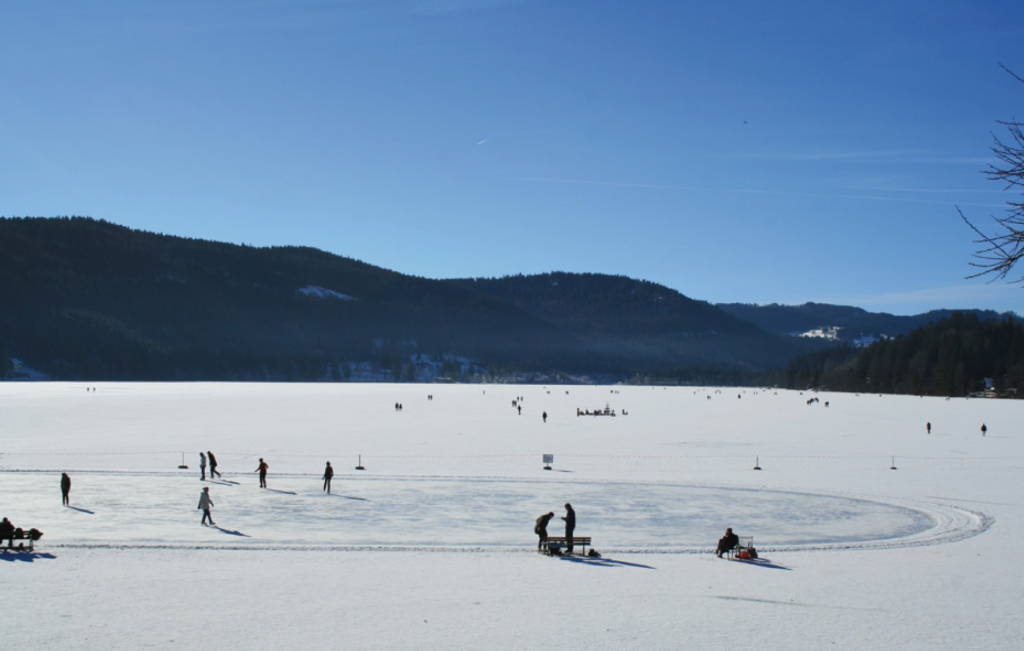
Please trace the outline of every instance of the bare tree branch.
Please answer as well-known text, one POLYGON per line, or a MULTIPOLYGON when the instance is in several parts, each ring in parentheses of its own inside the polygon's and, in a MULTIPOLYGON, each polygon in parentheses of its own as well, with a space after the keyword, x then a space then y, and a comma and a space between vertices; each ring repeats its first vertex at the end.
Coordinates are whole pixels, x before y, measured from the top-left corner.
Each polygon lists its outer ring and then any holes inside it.
MULTIPOLYGON (((984 232, 968 219, 958 207, 958 212, 963 220, 979 237, 975 242, 983 247, 974 253, 975 262, 969 264, 981 270, 967 278, 991 276, 995 279, 1005 279, 1013 268, 1024 258, 1024 201, 1008 201, 1006 215, 992 218, 995 224, 993 234, 984 232)), ((989 166, 986 172, 988 179, 1004 183, 1004 190, 1024 189, 1024 123, 1014 120, 996 122, 1006 128, 1009 136, 1002 139, 994 134, 992 150, 999 162, 989 166)), ((1000 62, 1000 67, 1018 81, 1024 83, 1023 79, 1000 62)), ((1024 276, 1009 283, 1024 283, 1024 276)))

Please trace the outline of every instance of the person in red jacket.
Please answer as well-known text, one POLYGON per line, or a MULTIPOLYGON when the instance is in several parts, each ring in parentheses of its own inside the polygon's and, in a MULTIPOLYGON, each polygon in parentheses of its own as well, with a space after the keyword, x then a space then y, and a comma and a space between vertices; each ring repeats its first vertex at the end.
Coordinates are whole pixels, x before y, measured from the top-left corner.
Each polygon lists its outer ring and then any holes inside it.
POLYGON ((260 458, 260 462, 257 468, 254 472, 259 472, 260 478, 260 488, 266 488, 266 477, 267 471, 269 467, 262 457, 260 458))
POLYGON ((218 464, 216 459, 212 451, 207 451, 207 455, 209 463, 210 475, 211 480, 215 477, 221 477, 221 473, 216 469, 218 464))

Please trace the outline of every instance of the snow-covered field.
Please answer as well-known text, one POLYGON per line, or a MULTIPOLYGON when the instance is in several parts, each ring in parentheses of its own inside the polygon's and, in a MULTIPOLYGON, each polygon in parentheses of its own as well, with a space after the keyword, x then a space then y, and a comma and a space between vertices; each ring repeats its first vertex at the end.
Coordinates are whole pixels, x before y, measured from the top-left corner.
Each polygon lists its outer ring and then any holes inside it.
POLYGON ((46 532, 33 554, 0 552, 0 629, 5 647, 25 649, 281 649, 542 649, 1024 649, 1024 588, 1016 552, 1024 535, 1024 402, 697 388, 481 385, 108 384, 0 383, 0 515, 46 532), (601 558, 560 558, 537 555, 532 521, 547 510, 556 512, 549 531, 556 536, 566 500, 577 509, 577 535, 590 535, 601 558), (756 563, 716 559, 710 550, 727 526, 753 538, 761 557, 756 563), (223 479, 199 481, 200 450, 214 450, 223 479), (202 486, 210 486, 216 527, 202 527, 196 506, 202 486), (60 473, 72 476, 71 506, 61 506, 60 473), (260 489, 255 469, 261 456, 269 463, 268 489, 260 489), (336 467, 332 495, 322 492, 325 461, 336 467), (621 414, 613 418, 575 415, 607 406, 621 414), (554 454, 552 468, 545 471, 542 454, 554 454))

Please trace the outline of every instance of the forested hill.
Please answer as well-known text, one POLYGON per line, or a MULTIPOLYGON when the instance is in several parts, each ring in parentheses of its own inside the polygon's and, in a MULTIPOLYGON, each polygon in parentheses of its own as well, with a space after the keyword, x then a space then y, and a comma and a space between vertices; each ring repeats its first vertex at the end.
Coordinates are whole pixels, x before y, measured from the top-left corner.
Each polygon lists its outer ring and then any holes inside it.
POLYGON ((0 218, 0 356, 9 372, 13 357, 55 379, 286 380, 349 379, 357 365, 370 365, 393 380, 424 379, 424 361, 447 361, 447 377, 464 380, 468 360, 495 373, 519 371, 599 373, 616 378, 653 370, 699 367, 754 369, 783 365, 798 351, 796 343, 764 332, 666 288, 620 277, 556 275, 500 281, 439 281, 408 276, 315 249, 296 247, 258 248, 153 234, 87 218, 0 218), (511 287, 521 282, 539 292, 532 298, 511 287), (564 292, 542 288, 556 276, 564 292))
POLYGON ((577 332, 626 333, 649 336, 676 335, 684 336, 712 332, 736 336, 757 337, 764 333, 750 322, 739 319, 706 302, 692 299, 664 286, 623 276, 592 274, 549 273, 529 276, 517 275, 494 279, 471 279, 450 281, 464 287, 472 288, 513 305, 525 311, 570 328, 577 332))
POLYGON ((345 362, 368 361, 399 371, 411 352, 434 355, 453 353, 507 364, 513 357, 525 363, 543 363, 545 353, 572 348, 572 342, 551 325, 490 297, 436 281, 407 276, 314 249, 289 247, 257 248, 158 235, 84 218, 67 219, 0 219, 0 297, 0 337, 9 357, 17 357, 56 378, 125 379, 314 379, 345 376, 345 362))
POLYGON ((754 325, 731 316, 709 303, 689 298, 665 286, 620 275, 556 273, 510 276, 494 279, 479 278, 446 281, 461 287, 478 291, 552 323, 570 334, 595 359, 610 359, 618 366, 629 366, 632 360, 661 360, 656 364, 642 364, 640 370, 675 370, 668 376, 691 380, 710 377, 705 373, 694 375, 680 366, 726 369, 760 369, 779 366, 795 355, 819 345, 766 333, 754 325))
POLYGON ((877 342, 866 348, 838 347, 802 356, 792 361, 784 373, 783 386, 800 389, 815 388, 844 391, 950 396, 963 396, 986 389, 988 380, 992 381, 995 392, 1007 397, 1024 397, 1024 324, 1013 318, 981 320, 977 315, 958 313, 893 339, 877 342))
POLYGON ((871 312, 856 307, 824 304, 810 302, 800 305, 784 305, 718 304, 717 307, 738 318, 748 321, 769 332, 780 334, 804 333, 819 328, 839 327, 838 336, 841 341, 853 342, 863 338, 874 339, 900 335, 934 322, 951 317, 954 313, 971 313, 983 319, 1019 318, 1014 315, 1002 315, 994 311, 969 309, 961 310, 934 310, 921 314, 905 316, 871 312))

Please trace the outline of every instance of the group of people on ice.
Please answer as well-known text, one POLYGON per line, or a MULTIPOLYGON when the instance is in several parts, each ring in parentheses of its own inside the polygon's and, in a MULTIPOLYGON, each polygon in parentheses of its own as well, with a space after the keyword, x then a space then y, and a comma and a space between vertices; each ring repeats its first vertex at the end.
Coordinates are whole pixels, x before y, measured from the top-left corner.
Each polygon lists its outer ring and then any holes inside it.
MULTIPOLYGON (((573 551, 573 535, 576 524, 576 514, 571 504, 567 502, 564 506, 566 515, 561 518, 565 523, 565 536, 566 552, 570 555, 573 551)), ((534 530, 539 538, 538 547, 538 551, 542 550, 549 537, 547 530, 548 523, 554 516, 554 512, 550 512, 537 517, 534 530)))
POLYGON ((15 541, 28 539, 32 541, 36 541, 44 534, 37 529, 33 528, 26 532, 21 528, 14 525, 7 517, 3 517, 0 523, 0 545, 6 540, 9 548, 16 548, 17 543, 15 541))
MULTIPOLYGON (((209 492, 209 487, 204 487, 197 508, 203 511, 203 517, 201 522, 202 526, 214 526, 211 514, 211 509, 214 505, 209 492)), ((207 464, 209 461, 210 478, 222 476, 216 469, 216 459, 212 452, 208 451, 206 453, 200 452, 200 460, 201 480, 205 482, 207 464)), ((260 488, 267 488, 267 474, 270 466, 264 459, 260 457, 258 467, 252 472, 259 473, 260 488)), ((331 482, 335 473, 330 461, 327 461, 323 477, 323 491, 330 494, 331 490, 331 482)), ((67 479, 68 489, 70 486, 70 479, 67 479)), ((65 504, 67 498, 65 493, 65 504)), ((65 473, 64 478, 68 478, 65 473)))

